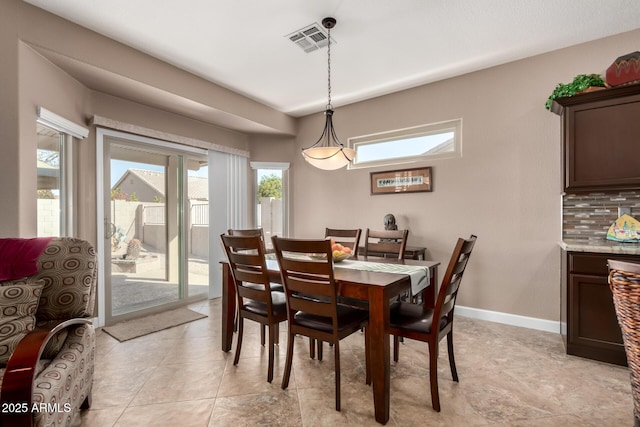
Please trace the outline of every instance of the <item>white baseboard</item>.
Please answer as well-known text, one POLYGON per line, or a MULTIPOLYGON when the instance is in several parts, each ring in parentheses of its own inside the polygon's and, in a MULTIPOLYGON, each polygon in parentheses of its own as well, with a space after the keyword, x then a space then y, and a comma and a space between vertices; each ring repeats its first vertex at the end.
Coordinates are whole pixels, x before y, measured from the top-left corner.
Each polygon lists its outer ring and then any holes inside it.
POLYGON ((489 321, 516 326, 556 333, 560 333, 560 322, 512 314, 474 308, 456 305, 455 314, 466 317, 489 321))

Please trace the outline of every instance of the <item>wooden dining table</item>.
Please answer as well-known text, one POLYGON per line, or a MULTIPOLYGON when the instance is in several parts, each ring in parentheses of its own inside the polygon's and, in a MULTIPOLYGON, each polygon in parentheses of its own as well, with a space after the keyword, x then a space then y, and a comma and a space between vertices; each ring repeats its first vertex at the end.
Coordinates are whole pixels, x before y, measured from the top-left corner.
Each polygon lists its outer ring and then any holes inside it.
MULTIPOLYGON (((388 328, 390 301, 411 288, 411 280, 409 274, 404 274, 343 268, 337 262, 334 267, 334 273, 339 295, 368 302, 369 310, 369 324, 371 352, 370 357, 375 414, 376 421, 382 424, 388 423, 390 411, 390 345, 388 328)), ((226 352, 231 351, 236 307, 236 298, 231 271, 228 262, 222 261, 222 350, 226 352)), ((432 261, 384 259, 377 258, 368 260, 377 263, 386 263, 412 265, 428 268, 429 274, 429 285, 424 291, 423 300, 425 305, 433 307, 437 292, 437 269, 439 262, 432 261)), ((267 259, 267 265, 270 281, 274 283, 282 283, 277 261, 267 259)), ((357 257, 358 261, 367 261, 366 257, 357 257)))

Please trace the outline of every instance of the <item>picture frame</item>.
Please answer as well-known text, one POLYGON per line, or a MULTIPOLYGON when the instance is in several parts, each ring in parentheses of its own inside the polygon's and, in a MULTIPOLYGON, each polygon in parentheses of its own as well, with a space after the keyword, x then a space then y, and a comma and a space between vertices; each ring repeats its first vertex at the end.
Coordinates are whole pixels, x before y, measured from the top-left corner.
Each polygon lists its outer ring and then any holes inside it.
POLYGON ((432 167, 415 168, 376 172, 370 172, 371 195, 423 192, 432 192, 432 167))

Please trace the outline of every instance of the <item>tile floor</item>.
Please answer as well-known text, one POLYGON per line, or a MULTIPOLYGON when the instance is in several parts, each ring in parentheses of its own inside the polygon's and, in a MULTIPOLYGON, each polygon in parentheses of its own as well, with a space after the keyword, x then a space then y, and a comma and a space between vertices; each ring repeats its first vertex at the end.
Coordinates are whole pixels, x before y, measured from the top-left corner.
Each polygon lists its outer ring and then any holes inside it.
MULTIPOLYGON (((76 418, 75 426, 180 426, 375 426, 372 393, 365 383, 363 345, 364 337, 357 333, 341 342, 342 386, 342 412, 334 410, 333 352, 326 344, 323 362, 309 359, 307 340, 297 337, 292 376, 287 391, 280 388, 286 350, 286 328, 281 326, 280 347, 276 348, 275 377, 272 385, 266 382, 267 350, 260 346, 259 330, 254 322, 247 321, 241 359, 237 366, 233 366, 233 352, 221 352, 220 299, 191 304, 190 309, 208 314, 208 318, 122 343, 99 330, 92 408, 76 418)), ((565 355, 560 335, 466 318, 457 316, 455 330, 456 357, 460 383, 452 383, 446 355, 446 345, 440 352, 439 374, 442 411, 438 414, 431 409, 428 375, 428 353, 426 344, 408 341, 401 345, 399 362, 391 365, 391 416, 389 426, 605 426, 632 426, 634 421, 628 369, 565 355)))

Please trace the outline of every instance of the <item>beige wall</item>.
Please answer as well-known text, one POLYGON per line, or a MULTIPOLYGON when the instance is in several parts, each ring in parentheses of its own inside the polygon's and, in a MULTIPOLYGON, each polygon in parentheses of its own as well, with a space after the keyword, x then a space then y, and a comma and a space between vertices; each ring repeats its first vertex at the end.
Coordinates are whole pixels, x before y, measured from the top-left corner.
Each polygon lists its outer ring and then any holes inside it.
POLYGON ((17 35, 18 27, 15 17, 17 6, 14 2, 0 0, 1 11, 0 18, 0 70, 0 153, 0 170, 2 174, 0 178, 0 204, 2 204, 2 220, 0 220, 0 235, 8 235, 20 232, 20 207, 18 198, 20 181, 19 168, 19 129, 18 120, 19 116, 18 99, 18 69, 17 65, 18 51, 17 35), (11 183, 7 180, 11 177, 11 183))
MULTIPOLYGON (((34 162, 36 150, 36 106, 40 105, 76 123, 88 126, 91 118, 95 115, 137 126, 241 150, 249 150, 249 135, 177 113, 167 104, 167 111, 117 96, 106 87, 101 91, 90 89, 51 61, 51 57, 71 58, 91 67, 101 67, 127 79, 137 79, 150 86, 162 85, 162 91, 183 97, 190 96, 199 102, 183 101, 194 108, 216 111, 222 116, 230 117, 242 111, 251 123, 273 128, 293 129, 294 120, 283 114, 182 71, 18 0, 0 0, 0 73, 2 92, 0 99, 0 170, 4 173, 0 183, 0 201, 3 205, 3 214, 0 223, 0 236, 30 237, 36 235, 36 167, 34 162), (228 110, 219 112, 222 105, 228 110)), ((77 143, 75 164, 77 191, 78 236, 96 243, 96 169, 95 128, 91 128, 89 137, 77 143)))
MULTIPOLYGON (((336 109, 334 120, 340 138, 345 142, 350 137, 462 117, 463 121, 463 158, 423 163, 433 167, 434 189, 432 193, 373 196, 369 195, 369 170, 318 171, 305 164, 298 152, 317 139, 323 125, 321 113, 300 119, 298 137, 248 136, 155 107, 125 100, 123 95, 88 89, 38 52, 72 57, 117 74, 216 109, 225 108, 228 115, 245 116, 251 121, 290 134, 296 123, 287 116, 204 81, 17 0, 0 0, 0 75, 2 92, 0 98, 0 171, 0 201, 3 205, 0 236, 33 236, 36 229, 35 107, 40 104, 80 124, 95 114, 149 128, 237 148, 250 149, 254 161, 291 161, 292 235, 300 237, 323 236, 324 226, 341 227, 381 228, 384 214, 395 213, 399 226, 411 229, 410 244, 428 247, 428 257, 446 263, 456 238, 474 233, 480 237, 459 300, 460 305, 557 321, 559 317, 560 252, 557 243, 560 238, 560 119, 543 108, 547 96, 558 82, 567 82, 578 73, 601 72, 618 56, 638 49, 639 31, 624 34, 336 109)), ((95 130, 77 146, 79 237, 96 240, 95 130)), ((346 64, 334 64, 336 74, 346 64)))
MULTIPOLYGON (((384 214, 393 212, 399 225, 410 229, 409 245, 427 246, 428 256, 446 265, 456 238, 476 234, 478 241, 459 298, 459 305, 555 321, 559 320, 561 211, 561 159, 560 118, 544 109, 544 102, 557 83, 570 81, 578 73, 602 72, 618 56, 636 50, 640 31, 625 34, 558 51, 336 109, 334 121, 339 136, 344 143, 350 137, 457 118, 463 118, 462 158, 433 161, 410 166, 433 166, 433 193, 370 196, 369 173, 374 170, 390 170, 398 167, 323 172, 306 165, 298 151, 315 141, 322 130, 323 115, 319 113, 301 119, 296 145, 286 150, 293 153, 291 172, 293 235, 300 237, 323 237, 324 226, 339 227, 382 228, 384 214)), ((256 147, 252 151, 253 161, 267 155, 266 147, 256 147)), ((339 74, 341 64, 334 64, 334 73, 339 74)))

